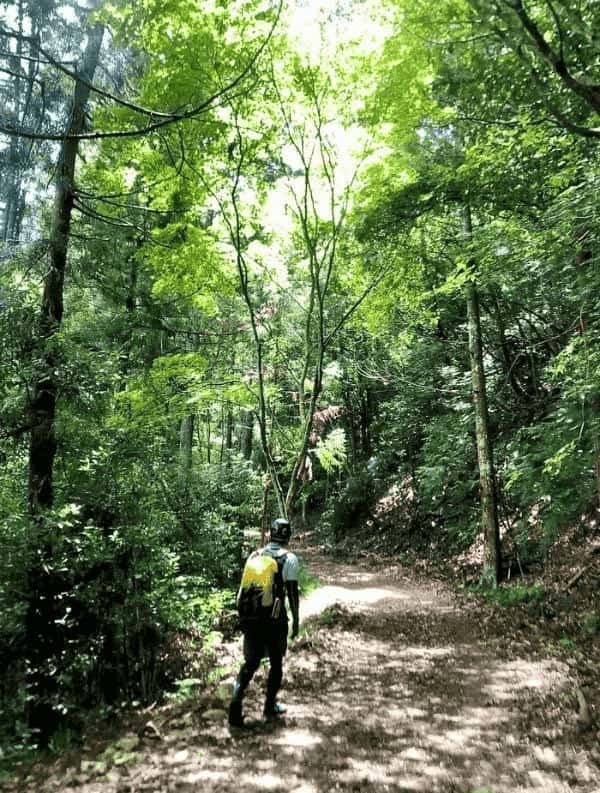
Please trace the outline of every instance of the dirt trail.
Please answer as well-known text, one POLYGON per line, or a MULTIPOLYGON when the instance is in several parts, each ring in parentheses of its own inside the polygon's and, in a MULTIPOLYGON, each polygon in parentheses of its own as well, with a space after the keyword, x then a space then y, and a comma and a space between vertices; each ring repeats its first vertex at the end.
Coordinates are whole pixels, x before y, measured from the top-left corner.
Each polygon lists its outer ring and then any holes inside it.
MULTIPOLYGON (((570 791, 600 792, 600 773, 592 753, 581 748, 573 720, 572 682, 567 665, 528 647, 525 636, 517 644, 497 635, 473 600, 458 600, 443 583, 420 581, 399 566, 380 568, 338 564, 308 549, 301 554, 310 570, 326 584, 305 600, 300 616, 309 625, 308 635, 292 645, 286 661, 283 699, 289 707, 285 720, 271 728, 259 721, 254 729, 231 733, 223 719, 209 722, 194 711, 192 730, 163 730, 163 741, 142 741, 138 762, 111 771, 92 781, 58 776, 48 779, 43 789, 68 793, 125 793, 174 791, 324 793, 331 791, 431 793, 566 793, 570 791)), ((258 719, 261 710, 265 674, 261 669, 253 682, 244 707, 248 718, 258 719)))

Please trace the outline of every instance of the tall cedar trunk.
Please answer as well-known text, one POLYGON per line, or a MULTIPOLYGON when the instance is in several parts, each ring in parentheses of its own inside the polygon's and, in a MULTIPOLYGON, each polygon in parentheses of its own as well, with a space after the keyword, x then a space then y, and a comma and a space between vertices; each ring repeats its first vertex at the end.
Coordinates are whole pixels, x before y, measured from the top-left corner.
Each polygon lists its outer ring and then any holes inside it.
MULTIPOLYGON (((74 192, 74 176, 78 145, 78 140, 66 139, 62 145, 58 163, 50 245, 50 267, 45 278, 39 320, 39 338, 42 348, 43 370, 33 386, 29 407, 32 429, 30 443, 29 472, 29 500, 31 511, 35 514, 41 509, 53 506, 53 471, 56 443, 54 432, 54 422, 57 398, 57 384, 55 375, 56 357, 52 342, 58 331, 62 320, 64 283, 74 192)), ((85 125, 85 107, 89 94, 89 88, 81 82, 76 82, 68 132, 72 134, 81 134, 85 125)), ((103 35, 103 27, 97 24, 90 32, 84 56, 81 76, 88 81, 92 79, 97 63, 103 35)))
MULTIPOLYGON (((37 732, 40 744, 45 745, 60 721, 55 706, 59 691, 55 671, 60 668, 65 636, 59 621, 64 615, 65 604, 60 600, 66 586, 63 575, 54 569, 52 541, 42 517, 43 511, 53 506, 53 474, 56 445, 54 427, 58 393, 58 385, 55 373, 57 362, 55 338, 61 324, 63 313, 63 293, 74 189, 74 179, 78 140, 67 139, 62 144, 58 162, 51 234, 50 267, 45 278, 38 327, 41 368, 33 387, 28 409, 31 426, 28 493, 30 509, 38 534, 38 547, 34 562, 28 572, 28 601, 25 619, 26 643, 28 650, 28 719, 30 727, 37 732)), ((92 80, 98 60, 104 28, 97 24, 89 33, 80 75, 88 81, 92 80)), ((68 131, 71 135, 83 132, 85 124, 85 107, 90 90, 79 80, 75 86, 68 131)))
MULTIPOLYGON (((484 551, 483 581, 493 587, 497 586, 500 574, 500 551, 499 530, 492 450, 490 439, 485 377, 483 360, 480 317, 478 293, 475 281, 470 280, 467 285, 467 310, 469 337, 469 347, 475 420, 478 465, 479 470, 481 509, 484 551)), ((467 206, 464 213, 464 227, 467 240, 471 239, 472 231, 470 211, 467 206)))

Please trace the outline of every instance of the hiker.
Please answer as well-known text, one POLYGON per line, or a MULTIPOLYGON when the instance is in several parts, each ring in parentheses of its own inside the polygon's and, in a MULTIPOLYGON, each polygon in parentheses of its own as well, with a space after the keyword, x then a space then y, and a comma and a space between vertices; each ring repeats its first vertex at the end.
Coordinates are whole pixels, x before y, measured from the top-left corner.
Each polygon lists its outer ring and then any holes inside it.
POLYGON ((285 604, 286 594, 292 616, 292 629, 291 638, 296 638, 299 630, 299 599, 298 580, 299 564, 296 555, 285 549, 290 539, 291 529, 289 521, 283 518, 276 518, 272 523, 269 542, 263 549, 253 552, 247 560, 238 596, 238 612, 240 616, 240 624, 244 637, 243 645, 244 661, 234 686, 233 695, 229 708, 229 725, 237 727, 243 727, 242 702, 244 694, 263 657, 268 656, 270 664, 264 710, 264 718, 271 720, 285 713, 285 707, 276 700, 283 676, 282 663, 287 648, 288 620, 285 604))

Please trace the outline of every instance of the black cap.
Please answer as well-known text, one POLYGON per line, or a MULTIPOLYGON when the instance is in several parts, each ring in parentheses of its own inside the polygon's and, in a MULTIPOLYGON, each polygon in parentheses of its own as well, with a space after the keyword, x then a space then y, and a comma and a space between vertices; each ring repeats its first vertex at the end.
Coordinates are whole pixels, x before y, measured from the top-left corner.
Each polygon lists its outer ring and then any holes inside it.
POLYGON ((289 521, 284 518, 276 518, 271 525, 271 540, 285 543, 288 542, 291 536, 291 526, 289 521))

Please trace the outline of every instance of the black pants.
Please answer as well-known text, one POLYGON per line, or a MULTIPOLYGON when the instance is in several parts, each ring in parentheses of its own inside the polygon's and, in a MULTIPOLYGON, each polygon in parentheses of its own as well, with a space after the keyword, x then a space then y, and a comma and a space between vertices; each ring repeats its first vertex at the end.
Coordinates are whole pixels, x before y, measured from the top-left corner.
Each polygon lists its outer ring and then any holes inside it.
POLYGON ((274 704, 282 681, 283 671, 283 661, 287 648, 287 639, 288 625, 287 619, 260 623, 244 630, 244 641, 243 646, 244 662, 239 672, 234 692, 234 699, 241 700, 254 674, 258 668, 263 657, 268 657, 270 666, 267 683, 266 702, 267 706, 274 704))

